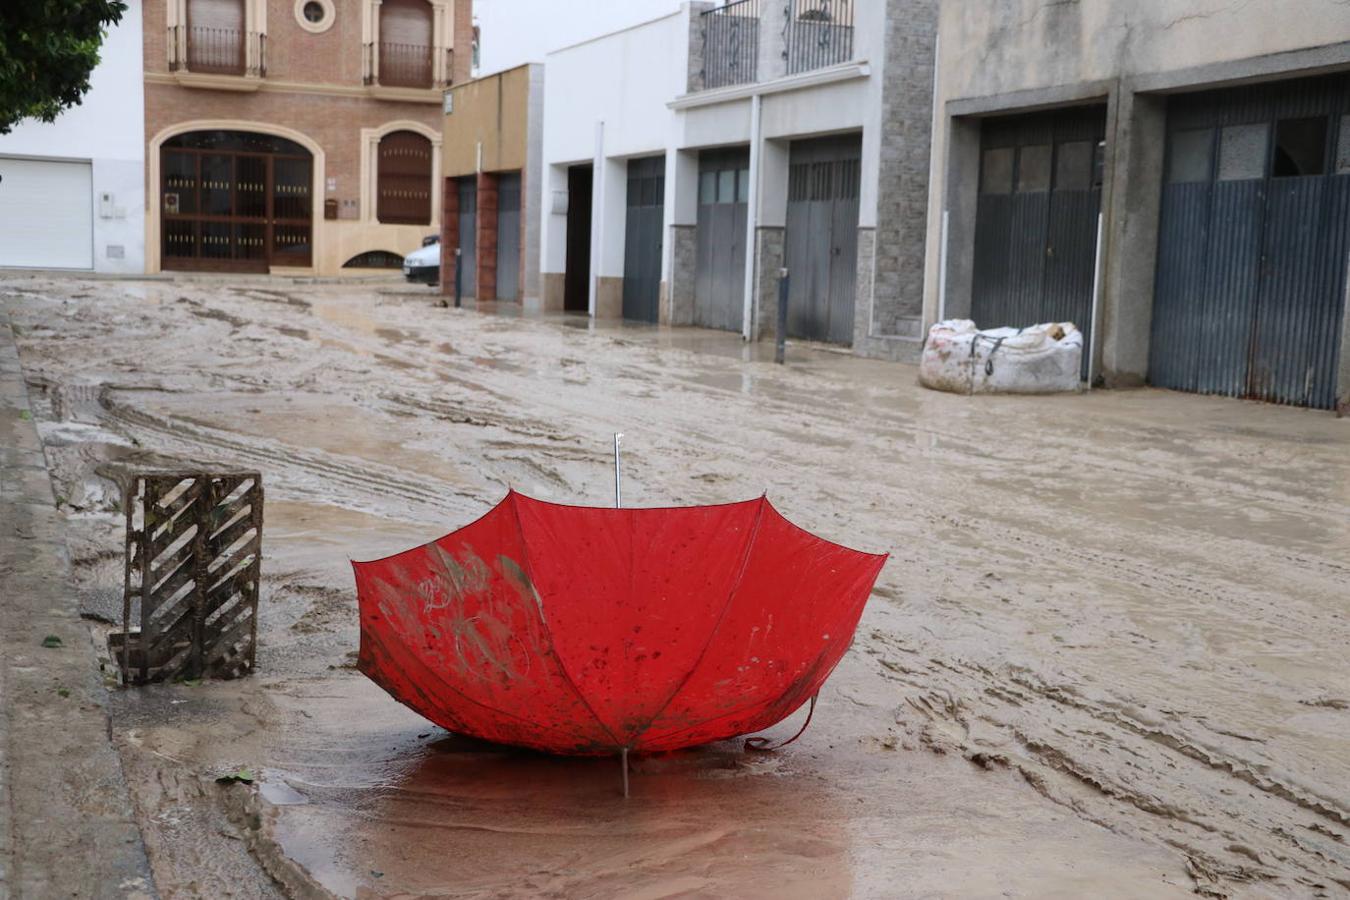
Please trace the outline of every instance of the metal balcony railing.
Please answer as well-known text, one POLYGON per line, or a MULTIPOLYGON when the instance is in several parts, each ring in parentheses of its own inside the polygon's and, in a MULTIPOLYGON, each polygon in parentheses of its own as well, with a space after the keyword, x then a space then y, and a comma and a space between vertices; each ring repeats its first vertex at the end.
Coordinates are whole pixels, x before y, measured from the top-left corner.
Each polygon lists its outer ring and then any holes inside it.
POLYGON ((760 32, 760 0, 738 0, 701 14, 703 34, 703 87, 707 89, 754 82, 757 78, 760 32))
POLYGON ((426 45, 405 44, 381 42, 379 46, 379 69, 378 80, 381 85, 395 87, 420 88, 431 88, 434 84, 433 47, 426 45))
POLYGON ((849 61, 853 58, 854 38, 854 0, 787 0, 787 15, 784 33, 785 43, 784 55, 787 75, 814 70, 849 61))
POLYGON ((190 72, 208 74, 243 75, 246 68, 246 35, 242 30, 202 27, 187 28, 187 68, 190 72))

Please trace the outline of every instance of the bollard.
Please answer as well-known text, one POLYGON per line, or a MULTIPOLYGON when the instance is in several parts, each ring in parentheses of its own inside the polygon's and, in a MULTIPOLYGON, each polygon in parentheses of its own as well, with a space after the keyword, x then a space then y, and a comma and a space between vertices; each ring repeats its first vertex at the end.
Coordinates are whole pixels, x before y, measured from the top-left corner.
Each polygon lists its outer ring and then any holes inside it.
POLYGON ((782 365, 785 360, 785 351, 788 314, 789 278, 788 268, 780 268, 779 273, 779 283, 776 338, 775 362, 782 365))
POLYGON ((461 308, 463 270, 462 255, 461 248, 457 247, 455 251, 455 308, 461 308))

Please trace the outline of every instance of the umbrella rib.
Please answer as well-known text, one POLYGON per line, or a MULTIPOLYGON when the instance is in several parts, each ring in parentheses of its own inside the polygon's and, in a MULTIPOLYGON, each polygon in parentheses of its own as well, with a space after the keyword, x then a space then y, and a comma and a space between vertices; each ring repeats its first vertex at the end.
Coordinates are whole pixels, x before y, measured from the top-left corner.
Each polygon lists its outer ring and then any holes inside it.
POLYGON ((645 734, 660 717, 693 677, 707 654, 728 612, 736 594, 743 581, 753 547, 757 538, 762 520, 766 499, 762 496, 739 569, 728 593, 728 597, 704 646, 694 664, 661 706, 643 727, 637 732, 638 736, 645 734))
MULTIPOLYGON (((544 633, 548 635, 550 649, 565 682, 602 730, 613 740, 616 747, 621 748, 625 746, 596 712, 572 678, 554 644, 552 632, 544 616, 542 598, 537 606, 544 633)), ((531 552, 520 515, 517 496, 513 491, 510 497, 523 552, 523 567, 531 585, 535 584, 531 562, 531 552)))

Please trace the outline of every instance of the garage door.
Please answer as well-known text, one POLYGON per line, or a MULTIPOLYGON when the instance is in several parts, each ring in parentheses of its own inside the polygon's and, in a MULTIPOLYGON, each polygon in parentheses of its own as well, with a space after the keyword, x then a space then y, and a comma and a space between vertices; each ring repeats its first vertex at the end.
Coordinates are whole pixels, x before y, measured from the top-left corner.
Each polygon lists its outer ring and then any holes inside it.
POLYGON ((658 321, 662 257, 662 238, 664 209, 665 157, 659 156, 628 161, 623 304, 623 318, 654 323, 658 321))
POLYGON ((739 332, 743 328, 744 304, 745 252, 749 186, 749 150, 742 149, 703 151, 700 156, 694 325, 739 332))
POLYGON ((93 239, 92 176, 90 163, 16 159, 0 157, 0 266, 11 267, 93 269, 93 239))
POLYGON ((1173 97, 1169 102, 1167 158, 1159 233, 1158 260, 1150 352, 1150 383, 1163 387, 1323 408, 1333 407, 1350 238, 1350 77, 1336 76, 1173 97))
POLYGON ((458 230, 461 255, 461 286, 462 296, 473 298, 477 296, 476 267, 477 191, 477 180, 475 175, 457 178, 458 204, 458 230))
POLYGON ((785 258, 789 274, 788 334, 792 337, 851 345, 854 331, 860 179, 861 137, 855 136, 798 141, 791 144, 785 258))
MULTIPOLYGON (((982 126, 982 160, 978 203, 971 316, 980 328, 1021 327, 1048 322, 1073 322, 1089 342, 1106 114, 1104 107, 1096 106, 985 120, 982 126)), ((1082 376, 1087 378, 1090 354, 1083 353, 1082 376)))

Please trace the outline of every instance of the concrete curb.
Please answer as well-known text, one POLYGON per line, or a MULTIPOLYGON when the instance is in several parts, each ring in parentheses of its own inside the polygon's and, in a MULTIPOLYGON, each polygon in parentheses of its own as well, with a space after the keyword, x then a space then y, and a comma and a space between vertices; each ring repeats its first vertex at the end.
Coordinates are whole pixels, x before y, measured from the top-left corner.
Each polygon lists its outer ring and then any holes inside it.
POLYGON ((157 896, 117 752, 111 742, 105 692, 90 631, 80 618, 71 580, 63 523, 56 508, 8 314, 0 309, 0 900, 7 897, 152 898, 157 896), (48 636, 59 639, 59 646, 43 647, 48 636))

